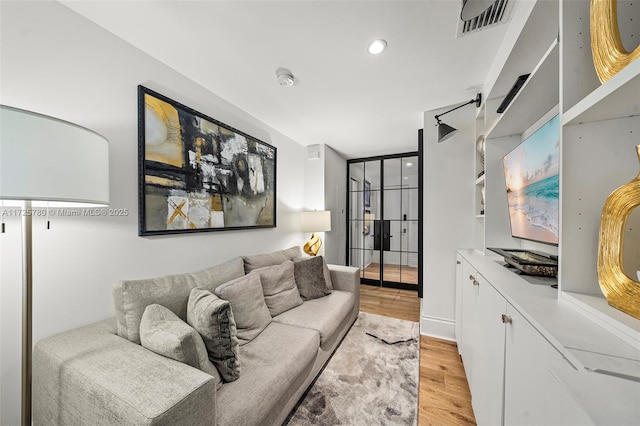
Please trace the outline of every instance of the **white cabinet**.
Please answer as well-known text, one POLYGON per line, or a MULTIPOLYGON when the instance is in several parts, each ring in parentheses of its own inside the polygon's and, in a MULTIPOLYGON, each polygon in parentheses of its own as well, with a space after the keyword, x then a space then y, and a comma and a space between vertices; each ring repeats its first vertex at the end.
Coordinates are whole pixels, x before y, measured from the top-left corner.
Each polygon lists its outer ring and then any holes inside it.
POLYGON ((505 326, 501 320, 506 311, 507 304, 504 298, 481 276, 477 275, 475 279, 478 284, 474 285, 476 297, 475 306, 474 331, 472 384, 473 382, 472 405, 478 425, 502 425, 502 405, 505 337, 505 326))
POLYGON ((500 257, 486 256, 477 250, 459 250, 457 254, 457 268, 456 321, 457 339, 472 397, 472 405, 478 425, 615 425, 640 424, 640 382, 614 376, 623 374, 632 375, 634 365, 640 362, 637 350, 559 300, 555 290, 546 285, 535 284, 504 268, 500 257), (596 367, 608 368, 611 374, 594 372, 596 367))
POLYGON ((462 358, 468 382, 470 387, 474 377, 473 372, 474 361, 473 350, 475 346, 474 341, 476 337, 477 328, 475 324, 476 318, 475 310, 476 310, 477 287, 475 278, 476 272, 469 263, 463 260, 460 268, 461 276, 456 278, 461 282, 459 297, 458 297, 461 308, 460 319, 461 322, 460 327, 461 332, 458 342, 459 351, 462 358))
POLYGON ((519 312, 510 305, 507 308, 507 319, 509 323, 506 328, 505 355, 504 425, 534 426, 546 424, 561 424, 554 421, 559 417, 549 409, 555 404, 555 397, 549 390, 554 384, 555 379, 549 368, 564 361, 562 357, 519 312))

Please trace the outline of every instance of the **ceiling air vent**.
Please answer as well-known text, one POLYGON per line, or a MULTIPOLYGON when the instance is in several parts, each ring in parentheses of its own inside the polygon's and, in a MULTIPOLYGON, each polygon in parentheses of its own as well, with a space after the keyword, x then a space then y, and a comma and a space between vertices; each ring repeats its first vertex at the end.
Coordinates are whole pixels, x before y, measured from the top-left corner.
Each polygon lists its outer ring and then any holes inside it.
POLYGON ((488 28, 504 23, 508 21, 511 9, 515 0, 462 0, 462 5, 458 27, 458 32, 457 36, 459 37, 488 28))

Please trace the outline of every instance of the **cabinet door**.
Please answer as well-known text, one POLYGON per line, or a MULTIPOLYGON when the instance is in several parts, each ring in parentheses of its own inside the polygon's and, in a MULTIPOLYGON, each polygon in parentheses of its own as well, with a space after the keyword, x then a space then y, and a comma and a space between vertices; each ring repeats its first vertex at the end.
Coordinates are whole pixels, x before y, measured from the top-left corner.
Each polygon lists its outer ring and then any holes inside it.
POLYGON ((563 361, 562 355, 512 306, 508 304, 507 309, 508 324, 506 326, 505 363, 504 424, 524 426, 529 425, 558 424, 548 417, 553 410, 555 397, 551 391, 553 377, 549 369, 563 361))
POLYGON ((473 356, 472 385, 471 389, 472 397, 472 405, 478 426, 488 425, 493 426, 502 425, 503 403, 505 332, 505 327, 502 321, 502 315, 506 313, 506 301, 482 276, 477 276, 477 295, 475 309, 476 326, 475 341, 473 356))
POLYGON ((473 284, 477 282, 475 278, 477 274, 474 268, 468 262, 463 261, 462 266, 461 289, 461 340, 459 346, 459 351, 462 358, 464 368, 470 388, 472 386, 473 356, 475 345, 474 341, 477 327, 475 317, 475 313, 478 285, 473 284))
POLYGON ((458 253, 456 256, 456 293, 455 316, 455 336, 459 353, 462 351, 460 350, 462 343, 462 331, 461 327, 462 321, 462 294, 463 272, 462 262, 464 261, 458 253))

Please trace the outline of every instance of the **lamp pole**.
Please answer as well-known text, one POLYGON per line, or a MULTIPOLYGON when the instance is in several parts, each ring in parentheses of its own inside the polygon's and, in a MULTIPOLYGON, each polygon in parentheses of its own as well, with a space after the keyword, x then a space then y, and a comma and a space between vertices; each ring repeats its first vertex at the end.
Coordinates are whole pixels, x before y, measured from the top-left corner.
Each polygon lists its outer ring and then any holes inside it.
POLYGON ((23 277, 22 294, 23 298, 22 315, 22 405, 22 426, 31 426, 32 412, 32 373, 31 369, 32 361, 32 253, 32 217, 31 213, 32 205, 31 201, 28 200, 23 202, 22 223, 22 268, 23 277))

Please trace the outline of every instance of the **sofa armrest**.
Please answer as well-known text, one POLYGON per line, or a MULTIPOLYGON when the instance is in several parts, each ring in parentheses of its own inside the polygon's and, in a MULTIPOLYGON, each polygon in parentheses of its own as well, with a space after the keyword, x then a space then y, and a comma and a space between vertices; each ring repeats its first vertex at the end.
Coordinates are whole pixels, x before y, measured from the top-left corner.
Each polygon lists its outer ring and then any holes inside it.
POLYGON ((328 264, 328 267, 330 271, 333 288, 339 290, 349 291, 354 293, 358 301, 358 305, 359 307, 360 293, 360 269, 356 267, 328 264))
POLYGON ((214 425, 216 412, 215 400, 216 384, 213 377, 197 369, 154 353, 138 345, 116 335, 116 322, 114 318, 46 338, 36 344, 33 354, 33 418, 36 425, 214 425))

